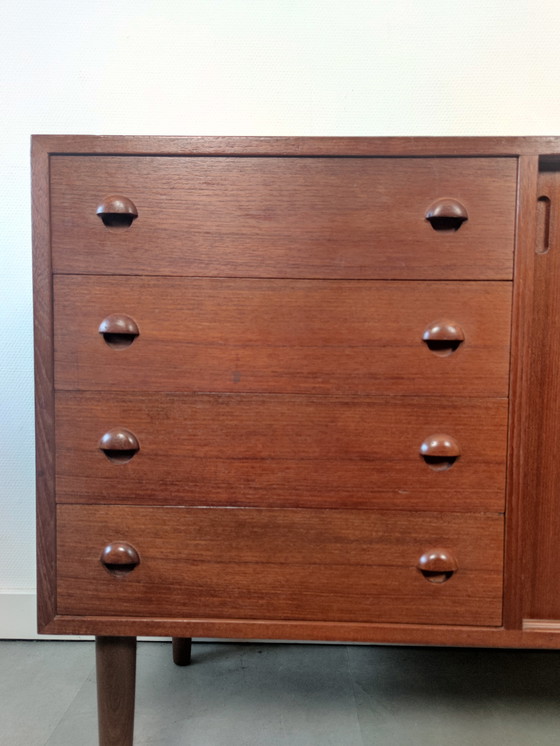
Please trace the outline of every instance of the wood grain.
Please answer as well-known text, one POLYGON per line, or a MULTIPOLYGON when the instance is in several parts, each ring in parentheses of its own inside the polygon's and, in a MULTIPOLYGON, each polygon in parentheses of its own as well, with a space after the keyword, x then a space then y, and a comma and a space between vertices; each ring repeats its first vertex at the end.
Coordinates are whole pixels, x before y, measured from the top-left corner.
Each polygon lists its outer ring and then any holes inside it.
MULTIPOLYGON (((539 188, 550 192, 557 212, 560 138, 186 138, 35 136, 33 142, 39 612, 40 630, 55 634, 213 636, 559 648, 560 613, 555 572, 559 562, 557 484, 558 359, 557 222, 548 253, 542 253, 537 208, 537 156, 541 154, 539 188), (128 612, 108 617, 104 609, 91 614, 55 613, 54 417, 49 179, 50 154, 64 180, 55 175, 57 263, 96 277, 55 277, 56 287, 69 289, 61 305, 56 288, 57 386, 96 390, 82 394, 61 392, 57 401, 59 509, 106 511, 105 503, 124 503, 329 508, 333 516, 359 508, 360 517, 373 517, 376 508, 391 510, 391 529, 402 514, 426 517, 453 510, 459 522, 472 512, 503 511, 506 400, 493 401, 506 395, 507 315, 502 304, 485 303, 493 286, 505 298, 511 285, 487 281, 498 267, 498 279, 510 279, 517 187, 516 252, 513 300, 503 628, 439 622, 414 624, 259 618, 225 618, 211 613, 180 619, 175 611, 140 613, 126 600, 128 612), (405 412, 398 403, 391 420, 370 397, 391 393, 386 406, 406 395, 417 418, 419 397, 431 408, 430 435, 448 432, 451 412, 468 439, 456 435, 462 455, 449 471, 414 473, 422 462, 393 459, 377 445, 385 432, 399 433, 405 412), (416 314, 418 320, 443 287, 453 301, 450 270, 459 280, 484 279, 486 283, 457 283, 457 306, 477 320, 475 345, 470 331, 456 353, 439 359, 423 347, 394 343, 416 314), (90 349, 89 307, 103 304, 109 286, 150 312, 130 348, 108 349, 95 328, 90 349), (96 447, 90 451, 91 425, 125 426, 112 415, 126 414, 141 433, 141 451, 127 464, 110 463, 96 447), (430 229, 429 248, 415 238, 421 226, 407 221, 416 198, 426 194, 426 208, 438 199, 462 201, 469 218, 456 233, 438 234, 422 219, 422 228, 430 229), (94 212, 102 199, 130 187, 130 174, 143 191, 138 218, 129 231, 104 227, 94 212), (83 221, 74 208, 93 184, 71 173, 70 162, 91 163, 112 181, 83 221), (182 387, 193 372, 218 393, 246 391, 250 396, 217 396, 213 405, 182 387), (176 301, 179 316, 174 316, 165 290, 191 282, 168 274, 191 275, 197 294, 176 301), (497 209, 474 231, 473 198, 483 200, 482 181, 497 209), (134 275, 150 272, 164 249, 160 278, 120 276, 123 245, 134 275), (190 355, 178 354, 179 324, 201 330, 188 344, 190 355), (188 185, 171 173, 179 162, 197 166, 188 185), (305 450, 315 442, 343 458, 316 459, 305 450), (186 235, 196 227, 194 264, 185 264, 186 235), (182 433, 205 455, 180 457, 182 433), (158 314, 167 337, 152 346, 152 318, 158 314), (272 408, 255 392, 271 390, 287 394, 272 408), (331 431, 315 399, 337 413, 331 431), (230 302, 220 307, 211 283, 220 283, 230 302), (424 283, 399 283, 405 296, 391 295, 395 280, 423 279, 424 283), (253 401, 252 406, 217 407, 216 401, 253 401), (161 397, 143 410, 141 390, 161 397), (207 194, 223 187, 226 194, 206 207, 207 194), (150 203, 153 185, 173 189, 150 203), (330 322, 313 314, 318 305, 328 305, 330 322), (294 458, 276 458, 271 448, 280 445, 285 454, 297 450, 294 458), (151 221, 139 244, 133 243, 144 218, 151 221), (277 303, 272 287, 280 287, 291 303, 277 303), (298 346, 285 336, 295 331, 308 341, 298 346), (242 338, 237 360, 228 338, 242 338), (157 442, 151 440, 155 420, 169 419, 159 427, 157 442), (309 339, 319 340, 322 359, 315 357, 309 339), (176 202, 193 196, 191 214, 176 202), (452 255, 457 239, 465 241, 457 261, 452 255), (481 445, 488 440, 492 456, 484 462, 481 445), (244 441, 258 452, 255 459, 243 453, 244 441), (467 194, 446 190, 460 181, 467 194), (79 291, 84 311, 69 298, 79 291), (194 410, 176 401, 197 400, 194 410), (366 312, 383 310, 373 323, 366 312), (378 284, 382 294, 366 300, 378 284), (223 458, 230 447, 238 456, 223 458), (303 402, 300 418, 292 413, 303 402), (175 162, 168 173, 163 161, 175 162), (363 398, 361 415, 354 405, 363 398), (123 393, 138 385, 138 394, 123 393)), ((72 595, 73 576, 63 578, 72 595)), ((494 535, 481 532, 479 543, 494 535)), ((301 589, 310 581, 302 572, 301 589)), ((103 570, 107 582, 119 582, 103 570)))
POLYGON ((109 634, 125 629, 142 636, 182 636, 269 640, 302 640, 430 645, 510 648, 557 649, 560 645, 559 633, 549 625, 539 625, 526 630, 481 626, 420 624, 278 621, 262 620, 200 618, 187 620, 170 617, 75 615, 57 615, 48 626, 48 634, 109 634))
POLYGON ((36 522, 38 614, 38 626, 39 632, 51 621, 55 613, 56 573, 55 556, 56 543, 54 465, 54 369, 50 232, 49 179, 49 156, 40 141, 33 141, 32 162, 33 273, 35 397, 36 508, 36 522))
POLYGON ((185 391, 434 395, 502 397, 508 394, 511 283, 499 282, 482 283, 249 280, 82 276, 55 276, 55 384, 58 389, 80 390, 185 391), (466 338, 457 351, 445 358, 432 353, 421 339, 426 328, 437 321, 450 319, 461 326, 466 338), (98 330, 101 321, 118 313, 136 322, 141 334, 124 350, 107 345, 98 330))
POLYGON ((560 195, 560 167, 551 169, 541 164, 534 201, 541 195, 547 195, 551 202, 550 247, 547 253, 540 253, 540 247, 534 246, 534 280, 535 288, 532 316, 530 358, 531 385, 528 393, 531 410, 530 418, 525 425, 526 470, 527 488, 524 517, 531 515, 525 529, 524 562, 527 575, 527 606, 524 616, 535 619, 560 620, 560 597, 558 581, 560 562, 560 499, 558 493, 560 466, 557 456, 560 446, 560 430, 558 424, 560 416, 560 222, 559 217, 560 195))
POLYGON ((474 159, 260 158, 195 158, 53 156, 51 170, 52 243, 54 272, 66 273, 389 279, 512 279, 516 163, 514 159, 474 159), (97 205, 107 194, 119 193, 133 200, 139 216, 128 230, 108 230, 96 214, 97 205), (439 197, 454 197, 466 206, 470 219, 457 231, 434 231, 425 217, 427 209, 439 197))
POLYGON ((68 505, 59 507, 58 585, 57 610, 62 614, 151 615, 175 615, 181 618, 209 616, 228 618, 289 619, 335 621, 378 621, 499 625, 501 621, 503 517, 489 514, 419 514, 400 512, 297 510, 143 508, 68 505), (140 565, 124 578, 112 578, 99 563, 99 555, 108 537, 128 540, 140 554, 140 565), (451 580, 440 585, 427 582, 416 567, 419 557, 432 545, 449 546, 460 566, 451 580))
MULTIPOLYGON (((534 487, 532 483, 535 467, 531 454, 533 431, 532 423, 540 406, 535 397, 535 380, 530 362, 533 342, 533 298, 534 290, 535 214, 538 171, 538 158, 530 156, 523 156, 519 159, 518 180, 518 203, 515 260, 515 279, 513 290, 508 451, 506 502, 506 538, 504 580, 504 627, 511 629, 520 629, 526 610, 527 597, 530 592, 530 584, 527 572, 530 553, 528 538, 532 531, 534 487)), ((542 288, 536 288, 536 292, 542 292, 542 288)))
POLYGON ((108 394, 59 392, 57 396, 57 496, 61 502, 115 502, 160 504, 390 507, 410 509, 502 510, 505 471, 507 400, 472 400, 401 397, 388 398, 257 395, 108 394), (428 435, 443 432, 453 435, 461 446, 461 457, 448 471, 434 472, 420 456, 420 446, 428 435), (101 435, 114 426, 125 427, 137 437, 141 449, 129 462, 115 465, 98 448, 101 435))
POLYGON ((96 641, 96 667, 99 739, 100 746, 133 746, 136 668, 136 637, 101 637, 97 636, 96 641))
POLYGON ((560 156, 560 140, 559 136, 511 137, 504 136, 492 137, 349 137, 221 136, 138 136, 46 135, 33 135, 33 141, 47 152, 55 154, 106 154, 229 156, 361 156, 401 157, 484 156, 553 155, 560 156))
POLYGON ((523 631, 539 631, 556 633, 556 634, 560 633, 560 620, 532 619, 523 619, 523 631))

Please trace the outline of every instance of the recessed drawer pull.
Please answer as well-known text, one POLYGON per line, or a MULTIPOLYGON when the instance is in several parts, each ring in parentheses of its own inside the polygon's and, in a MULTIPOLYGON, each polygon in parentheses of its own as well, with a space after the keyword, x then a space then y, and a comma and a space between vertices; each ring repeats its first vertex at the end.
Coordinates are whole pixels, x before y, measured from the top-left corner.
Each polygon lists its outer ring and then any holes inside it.
POLYGON ((138 217, 138 212, 136 207, 132 201, 126 197, 118 195, 112 195, 105 198, 98 206, 96 212, 106 227, 114 229, 122 229, 129 228, 134 220, 138 217))
POLYGON ((420 449, 420 455, 428 466, 435 471, 444 471, 450 468, 461 455, 461 450, 459 445, 453 437, 445 434, 434 434, 425 439, 422 443, 420 449))
POLYGON ((125 542, 116 542, 108 545, 104 548, 100 558, 101 564, 113 575, 118 577, 126 575, 136 568, 140 562, 140 558, 135 548, 131 545, 125 542))
POLYGON ((134 320, 126 315, 118 314, 112 314, 104 319, 99 326, 98 330, 103 337, 107 345, 115 349, 122 349, 131 345, 139 334, 139 330, 138 326, 134 320))
POLYGON ((537 228, 536 233, 537 237, 536 254, 544 254, 548 253, 550 246, 551 212, 551 200, 549 196, 545 195, 540 195, 537 200, 537 207, 536 218, 537 228))
POLYGON ((103 435, 99 442, 99 447, 110 461, 117 463, 125 463, 131 460, 136 454, 140 448, 138 440, 134 434, 128 430, 123 428, 114 428, 103 435))
POLYGON ((442 232, 450 232, 457 231, 464 222, 468 220, 468 214, 466 209, 459 201, 454 199, 444 198, 436 201, 428 209, 425 216, 434 230, 442 232))
POLYGON ((427 327, 423 334, 422 338, 427 347, 435 354, 443 357, 448 356, 457 350, 465 338, 463 329, 458 325, 453 322, 447 321, 438 321, 427 327))
POLYGON ((419 558, 417 566, 420 571, 427 581, 434 583, 443 583, 450 579, 457 570, 458 566, 456 559, 447 549, 435 548, 426 552, 419 558))

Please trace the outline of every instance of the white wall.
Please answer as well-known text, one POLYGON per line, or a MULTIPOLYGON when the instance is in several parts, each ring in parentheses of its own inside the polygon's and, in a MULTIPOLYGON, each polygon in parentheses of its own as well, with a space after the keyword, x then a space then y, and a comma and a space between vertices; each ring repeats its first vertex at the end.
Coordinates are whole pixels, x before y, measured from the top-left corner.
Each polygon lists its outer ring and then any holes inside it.
POLYGON ((557 0, 416 0, 298 0, 64 0, 4 2, 0 28, 0 338, 2 342, 0 360, 0 637, 33 635, 34 543, 34 476, 32 404, 32 329, 28 136, 33 133, 138 134, 349 135, 523 135, 560 134, 560 5, 557 0))

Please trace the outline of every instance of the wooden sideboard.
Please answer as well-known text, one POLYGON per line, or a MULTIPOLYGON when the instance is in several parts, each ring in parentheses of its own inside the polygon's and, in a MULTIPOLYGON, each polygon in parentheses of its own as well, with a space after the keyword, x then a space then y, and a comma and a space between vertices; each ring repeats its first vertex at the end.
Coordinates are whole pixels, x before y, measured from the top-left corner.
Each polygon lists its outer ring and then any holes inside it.
POLYGON ((39 625, 41 633, 96 634, 101 745, 132 744, 136 635, 172 636, 175 663, 188 664, 192 636, 548 648, 560 647, 560 307, 560 138, 311 138, 34 136, 32 141, 35 309, 39 625))

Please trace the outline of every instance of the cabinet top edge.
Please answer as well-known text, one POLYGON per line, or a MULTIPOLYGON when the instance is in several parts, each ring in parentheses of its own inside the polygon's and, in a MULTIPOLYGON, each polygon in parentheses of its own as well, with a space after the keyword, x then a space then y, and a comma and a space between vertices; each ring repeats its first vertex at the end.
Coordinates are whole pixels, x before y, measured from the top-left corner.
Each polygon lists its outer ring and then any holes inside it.
POLYGON ((496 137, 365 137, 207 136, 149 136, 43 135, 31 135, 33 153, 69 155, 74 154, 171 155, 308 156, 500 156, 542 155, 560 158, 560 136, 496 137))

